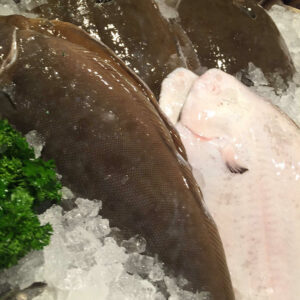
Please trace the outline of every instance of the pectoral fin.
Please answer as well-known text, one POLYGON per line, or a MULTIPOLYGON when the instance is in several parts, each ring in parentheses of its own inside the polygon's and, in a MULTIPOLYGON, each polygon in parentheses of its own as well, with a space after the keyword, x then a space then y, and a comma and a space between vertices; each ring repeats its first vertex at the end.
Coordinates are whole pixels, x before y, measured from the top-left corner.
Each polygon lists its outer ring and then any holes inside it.
POLYGON ((227 167, 231 173, 240 174, 242 174, 249 170, 245 167, 243 165, 239 160, 235 146, 230 143, 230 142, 223 139, 221 139, 217 137, 206 137, 198 134, 194 131, 189 126, 185 125, 183 126, 188 129, 196 138, 203 142, 209 142, 213 144, 218 148, 225 163, 227 167))
POLYGON ((230 144, 226 144, 220 151, 227 167, 231 173, 240 174, 242 174, 249 170, 245 167, 239 162, 237 154, 235 152, 234 146, 233 146, 230 144))

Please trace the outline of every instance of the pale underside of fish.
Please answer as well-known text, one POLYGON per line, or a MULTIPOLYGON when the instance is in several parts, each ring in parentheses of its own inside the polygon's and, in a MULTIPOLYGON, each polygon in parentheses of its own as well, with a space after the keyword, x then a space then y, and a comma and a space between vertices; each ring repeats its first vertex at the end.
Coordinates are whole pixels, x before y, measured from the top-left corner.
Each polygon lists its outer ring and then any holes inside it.
POLYGON ((193 168, 193 172, 204 195, 204 199, 218 226, 223 243, 237 299, 248 300, 296 300, 300 299, 300 158, 300 131, 294 123, 267 101, 254 94, 233 77, 213 68, 200 77, 184 69, 176 69, 163 82, 160 104, 163 110, 176 125, 187 151, 189 161, 193 168))

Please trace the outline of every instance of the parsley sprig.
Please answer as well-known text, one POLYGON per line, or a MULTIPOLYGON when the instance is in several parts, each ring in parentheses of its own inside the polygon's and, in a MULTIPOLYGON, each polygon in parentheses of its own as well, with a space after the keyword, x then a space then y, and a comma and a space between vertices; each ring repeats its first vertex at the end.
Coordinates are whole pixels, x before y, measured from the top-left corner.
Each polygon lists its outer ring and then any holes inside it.
POLYGON ((39 250, 49 244, 51 235, 53 230, 50 224, 41 225, 38 218, 32 209, 46 200, 54 202, 59 202, 61 198, 61 184, 58 180, 56 175, 54 162, 35 158, 33 149, 29 146, 24 137, 11 126, 7 120, 0 120, 0 269, 7 268, 17 264, 18 260, 32 250, 39 250))

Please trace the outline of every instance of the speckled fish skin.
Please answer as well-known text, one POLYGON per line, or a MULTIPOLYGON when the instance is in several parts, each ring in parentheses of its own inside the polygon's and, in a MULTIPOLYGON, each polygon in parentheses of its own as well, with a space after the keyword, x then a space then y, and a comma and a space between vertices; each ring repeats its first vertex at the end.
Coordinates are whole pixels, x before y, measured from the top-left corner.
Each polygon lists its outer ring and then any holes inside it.
POLYGON ((80 26, 85 30, 94 36, 99 36, 102 41, 146 82, 156 96, 158 96, 163 78, 177 67, 183 66, 187 67, 179 52, 177 41, 168 23, 161 15, 154 1, 150 0, 137 1, 135 0, 116 0, 103 3, 98 3, 94 0, 86 0, 82 1, 74 0, 66 0, 62 1, 54 0, 48 0, 46 4, 38 7, 35 11, 39 16, 49 19, 59 18, 59 20, 69 22, 80 26))
POLYGON ((270 17, 262 7, 250 0, 214 0, 210 1, 200 0, 179 0, 178 10, 182 26, 192 42, 197 52, 201 64, 208 68, 218 68, 231 74, 235 74, 243 69, 247 69, 249 62, 262 69, 264 73, 271 82, 274 87, 277 87, 277 83, 272 73, 279 73, 285 80, 291 77, 294 72, 294 67, 287 48, 278 30, 270 17))
POLYGON ((187 152, 189 161, 209 209, 217 223, 224 246, 230 272, 237 300, 299 300, 300 289, 299 283, 300 273, 300 129, 282 113, 268 102, 254 94, 233 77, 219 70, 210 70, 200 77, 184 69, 178 69, 171 74, 163 84, 160 102, 164 109, 176 121, 180 113, 179 106, 183 107, 176 127, 179 132, 187 152), (174 109, 167 110, 171 103, 171 97, 177 101, 174 109), (171 96, 167 94, 168 90, 173 92, 171 96))
POLYGON ((46 159, 54 158, 64 184, 71 188, 78 196, 103 200, 102 215, 109 219, 111 227, 117 226, 130 236, 140 234, 146 238, 149 251, 152 255, 157 254, 169 270, 188 279, 192 290, 208 290, 214 300, 233 300, 234 298, 223 249, 215 224, 205 208, 200 190, 191 173, 182 144, 173 127, 169 125, 160 111, 152 94, 132 72, 103 45, 92 39, 76 26, 58 21, 48 21, 40 19, 31 20, 18 16, 0 17, 0 42, 2 46, 0 56, 0 90, 5 92, 13 105, 4 101, 1 96, 0 109, 2 117, 7 118, 16 128, 25 133, 35 128, 45 139, 46 143, 43 155, 46 159))

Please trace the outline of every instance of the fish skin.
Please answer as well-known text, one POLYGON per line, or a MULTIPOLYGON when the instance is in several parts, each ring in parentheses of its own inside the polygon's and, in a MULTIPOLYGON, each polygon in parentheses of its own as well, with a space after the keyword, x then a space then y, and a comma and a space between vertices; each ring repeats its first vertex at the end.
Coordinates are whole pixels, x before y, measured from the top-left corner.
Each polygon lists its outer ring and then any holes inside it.
POLYGON ((291 78, 295 70, 286 45, 277 28, 270 17, 264 9, 252 1, 246 0, 220 0, 208 1, 180 0, 178 7, 179 15, 183 29, 185 30, 196 50, 201 64, 208 68, 218 68, 228 73, 233 74, 248 69, 248 63, 252 62, 256 67, 261 68, 273 87, 277 88, 277 83, 273 73, 277 73, 282 76, 285 80, 291 78))
POLYGON ((54 0, 48 0, 46 4, 37 7, 34 11, 41 17, 52 19, 58 18, 59 20, 69 22, 79 26, 94 36, 99 36, 102 42, 114 51, 116 55, 120 58, 145 81, 158 98, 162 79, 177 67, 188 67, 179 50, 177 40, 173 34, 173 30, 167 21, 163 18, 158 9, 156 3, 152 0, 145 0, 141 1, 131 0, 116 0, 105 3, 97 4, 95 0, 83 0, 85 1, 71 0, 60 1, 54 0))
POLYGON ((270 9, 273 5, 278 4, 282 4, 284 3, 280 0, 253 0, 261 6, 265 8, 266 9, 270 9))
POLYGON ((298 0, 256 0, 256 2, 262 6, 267 9, 270 9, 273 5, 277 4, 280 5, 284 5, 282 4, 288 5, 295 8, 300 9, 300 1, 298 0))
MULTIPOLYGON (((188 92, 181 95, 181 115, 175 110, 172 119, 178 119, 176 126, 184 143, 194 175, 199 184, 208 207, 217 223, 224 246, 230 272, 237 300, 295 300, 299 299, 300 289, 298 282, 300 275, 300 199, 300 129, 284 114, 268 102, 254 94, 233 77, 219 70, 210 70, 196 80, 191 78, 190 71, 179 69, 168 76, 168 81, 163 83, 162 92, 172 84, 182 91, 177 82, 183 81, 184 73, 191 86, 188 92), (239 163, 249 170, 241 174, 232 173, 225 163, 232 160, 227 153, 223 151, 225 146, 230 147, 239 163)), ((165 96, 159 100, 161 104, 167 105, 170 101, 165 96)))
POLYGON ((284 2, 285 4, 295 8, 298 9, 300 9, 300 1, 298 0, 285 0, 284 2))
POLYGON ((8 55, 11 51, 4 45, 13 44, 14 38, 12 32, 16 32, 15 38, 17 46, 16 61, 0 74, 0 89, 9 95, 14 105, 10 107, 5 103, 0 103, 1 116, 8 119, 19 130, 24 133, 34 129, 43 136, 47 145, 43 151, 44 159, 54 158, 63 183, 72 189, 78 196, 102 200, 103 204, 102 215, 110 220, 110 226, 117 226, 129 236, 140 234, 147 239, 149 253, 156 254, 165 264, 168 269, 190 280, 190 290, 208 290, 214 300, 234 300, 231 283, 222 245, 214 222, 205 208, 200 190, 185 159, 185 151, 173 127, 168 124, 164 116, 160 111, 152 94, 130 70, 103 45, 95 41, 76 26, 58 21, 50 21, 39 19, 32 20, 20 16, 0 17, 0 44, 5 46, 0 50, 0 54, 8 55))

